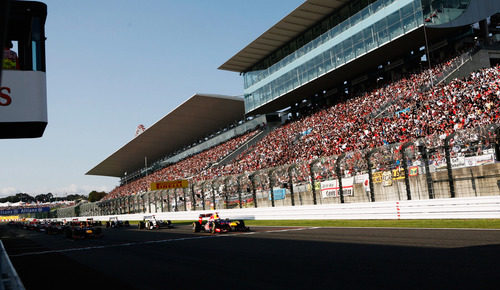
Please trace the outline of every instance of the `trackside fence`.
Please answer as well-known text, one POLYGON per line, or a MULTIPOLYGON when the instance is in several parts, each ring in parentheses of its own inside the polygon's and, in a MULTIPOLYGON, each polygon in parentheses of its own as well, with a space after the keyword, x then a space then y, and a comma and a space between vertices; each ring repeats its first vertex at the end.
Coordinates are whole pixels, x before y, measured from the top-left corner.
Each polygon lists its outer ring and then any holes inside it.
POLYGON ((227 176, 205 181, 190 181, 189 187, 166 190, 151 191, 104 201, 83 204, 57 210, 57 217, 100 216, 129 214, 187 212, 209 210, 223 210, 253 208, 271 208, 344 204, 358 204, 379 202, 420 201, 439 199, 467 198, 500 196, 500 124, 491 124, 486 126, 457 131, 450 135, 427 137, 411 142, 395 144, 358 151, 353 151, 337 156, 323 157, 308 161, 237 175, 227 176))

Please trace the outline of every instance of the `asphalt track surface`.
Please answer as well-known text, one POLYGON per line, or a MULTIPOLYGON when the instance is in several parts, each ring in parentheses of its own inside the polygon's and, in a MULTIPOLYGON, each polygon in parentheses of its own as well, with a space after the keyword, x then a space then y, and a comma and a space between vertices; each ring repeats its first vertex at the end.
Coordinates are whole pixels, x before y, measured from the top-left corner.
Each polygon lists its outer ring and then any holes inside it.
POLYGON ((60 235, 51 235, 14 228, 3 225, 0 229, 0 235, 12 262, 27 289, 277 289, 500 289, 500 230, 410 229, 332 228, 298 227, 253 227, 250 233, 208 234, 193 234, 189 226, 149 231, 133 228, 105 229, 102 239, 73 241, 60 235))

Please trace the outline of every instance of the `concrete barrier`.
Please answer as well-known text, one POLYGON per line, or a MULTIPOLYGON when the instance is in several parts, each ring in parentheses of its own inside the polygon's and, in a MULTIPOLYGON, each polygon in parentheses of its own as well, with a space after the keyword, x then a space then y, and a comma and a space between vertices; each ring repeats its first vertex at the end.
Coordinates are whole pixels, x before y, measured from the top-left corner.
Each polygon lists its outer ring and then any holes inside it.
MULTIPOLYGON (((426 200, 394 201, 363 203, 339 204, 292 206, 288 206, 269 208, 250 208, 223 210, 217 210, 221 217, 235 219, 258 220, 329 220, 341 219, 345 220, 354 219, 358 220, 363 219, 468 219, 491 218, 500 218, 500 196, 487 196, 485 197, 430 199, 426 200)), ((144 216, 152 215, 161 220, 196 220, 199 214, 213 212, 209 210, 203 211, 192 211, 153 213, 130 214, 88 217, 101 221, 109 221, 110 217, 116 217, 120 220, 142 220, 144 216)), ((59 218, 59 220, 70 220, 73 218, 59 218)), ((87 217, 78 217, 79 220, 86 220, 87 217)))

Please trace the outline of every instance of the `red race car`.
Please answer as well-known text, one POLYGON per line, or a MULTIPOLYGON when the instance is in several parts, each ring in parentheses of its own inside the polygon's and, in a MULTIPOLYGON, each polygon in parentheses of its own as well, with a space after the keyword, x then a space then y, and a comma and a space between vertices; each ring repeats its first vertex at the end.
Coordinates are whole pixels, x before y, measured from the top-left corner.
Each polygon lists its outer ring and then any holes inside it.
POLYGON ((245 226, 244 220, 239 220, 221 219, 218 213, 216 212, 214 213, 200 214, 198 221, 193 222, 192 226, 193 232, 207 232, 214 233, 241 232, 245 232, 250 230, 250 228, 245 226))

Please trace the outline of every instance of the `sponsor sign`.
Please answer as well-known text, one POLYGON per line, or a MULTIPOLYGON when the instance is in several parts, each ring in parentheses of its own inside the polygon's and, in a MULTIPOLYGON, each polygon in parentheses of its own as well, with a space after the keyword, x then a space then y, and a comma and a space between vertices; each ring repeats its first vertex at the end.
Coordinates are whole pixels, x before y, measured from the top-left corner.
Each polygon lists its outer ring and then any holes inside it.
POLYGON ((484 155, 468 157, 465 157, 465 165, 469 167, 482 165, 492 163, 494 162, 494 155, 492 154, 486 154, 484 155))
POLYGON ((0 221, 4 221, 2 222, 9 221, 18 220, 21 218, 18 216, 0 216, 0 221))
POLYGON ((0 122, 47 122, 47 109, 46 86, 46 77, 44 72, 34 71, 24 71, 4 70, 2 74, 2 81, 0 87, 0 122))
POLYGON ((356 175, 354 178, 354 182, 355 184, 359 184, 362 183, 364 185, 365 191, 370 191, 369 182, 369 176, 366 172, 366 174, 356 175))
POLYGON ((451 158, 451 164, 452 168, 456 168, 465 167, 465 157, 461 156, 463 157, 457 157, 451 158))
POLYGON ((404 173, 404 169, 400 167, 399 168, 393 169, 392 172, 392 178, 393 180, 397 180, 404 179, 405 177, 404 173))
POLYGON ((382 174, 382 178, 383 186, 388 187, 388 186, 392 186, 392 172, 390 171, 384 171, 382 174))
POLYGON ((380 183, 382 182, 382 178, 383 172, 381 171, 377 172, 374 172, 372 175, 373 183, 380 183))
MULTIPOLYGON (((337 178, 333 180, 325 181, 320 183, 322 197, 324 198, 339 197, 340 195, 338 182, 337 178)), ((354 178, 352 177, 350 178, 343 178, 342 181, 342 185, 343 195, 346 196, 352 196, 353 194, 353 186, 354 178)))
POLYGON ((392 180, 397 180, 404 179, 405 177, 404 173, 404 169, 400 167, 397 168, 390 171, 381 171, 372 173, 373 183, 384 183, 384 186, 391 186, 392 184, 392 180))
POLYGON ((186 180, 178 180, 174 181, 154 182, 151 183, 151 190, 161 190, 179 188, 187 188, 188 186, 188 181, 186 180))
POLYGON ((492 154, 484 154, 486 155, 475 156, 476 164, 477 165, 482 165, 492 163, 494 163, 494 155, 492 154))
POLYGON ((16 209, 0 210, 0 215, 14 215, 32 213, 50 212, 50 207, 41 207, 39 208, 20 208, 16 209))
POLYGON ((413 166, 409 167, 409 174, 407 175, 412 176, 417 176, 418 174, 418 166, 413 166))
MULTIPOLYGON (((280 200, 285 199, 286 191, 286 189, 284 188, 273 188, 272 193, 273 191, 274 200, 280 200)), ((269 194, 269 200, 271 200, 271 194, 269 194)))

